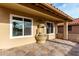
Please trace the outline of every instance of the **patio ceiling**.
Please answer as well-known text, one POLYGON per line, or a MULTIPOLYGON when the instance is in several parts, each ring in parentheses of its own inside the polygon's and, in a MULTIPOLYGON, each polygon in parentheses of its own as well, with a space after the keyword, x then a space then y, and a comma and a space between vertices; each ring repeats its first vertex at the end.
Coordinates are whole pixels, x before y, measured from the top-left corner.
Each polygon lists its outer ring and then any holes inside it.
MULTIPOLYGON (((30 8, 26 6, 20 4, 14 3, 1 3, 0 6, 14 10, 26 13, 34 15, 45 18, 46 19, 50 19, 48 20, 54 21, 63 22, 64 20, 65 19, 58 18, 53 16, 39 11, 32 8, 30 8)), ((68 19, 68 18, 67 17, 67 19, 68 19)))

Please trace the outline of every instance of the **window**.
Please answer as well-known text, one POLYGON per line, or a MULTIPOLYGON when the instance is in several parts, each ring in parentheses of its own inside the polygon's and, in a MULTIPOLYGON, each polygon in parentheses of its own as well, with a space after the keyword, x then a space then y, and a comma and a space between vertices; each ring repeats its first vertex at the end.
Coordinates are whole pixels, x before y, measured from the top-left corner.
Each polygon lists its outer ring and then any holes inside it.
POLYGON ((68 31, 72 31, 72 26, 68 26, 68 31))
POLYGON ((31 20, 28 19, 24 19, 24 35, 31 35, 31 28, 32 30, 31 25, 32 25, 31 20))
POLYGON ((32 20, 27 18, 15 16, 16 15, 12 15, 11 18, 12 23, 11 21, 12 27, 11 26, 12 31, 11 29, 11 35, 14 37, 19 36, 23 36, 32 35, 32 20))
POLYGON ((23 23, 22 18, 15 17, 14 16, 12 21, 14 22, 12 22, 13 28, 13 36, 19 36, 23 35, 23 23))
POLYGON ((47 34, 53 33, 53 23, 47 23, 47 34))

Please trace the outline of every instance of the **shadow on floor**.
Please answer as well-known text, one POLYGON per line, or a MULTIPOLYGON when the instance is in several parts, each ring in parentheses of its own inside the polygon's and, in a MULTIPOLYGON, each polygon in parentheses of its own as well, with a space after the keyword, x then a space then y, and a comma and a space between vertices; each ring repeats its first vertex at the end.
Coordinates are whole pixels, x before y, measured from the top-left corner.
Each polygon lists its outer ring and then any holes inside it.
POLYGON ((72 48, 67 54, 64 55, 67 56, 79 56, 79 44, 77 44, 73 47, 72 48))
POLYGON ((67 56, 79 56, 79 44, 77 44, 74 46, 66 43, 55 41, 48 40, 48 41, 55 43, 64 45, 72 47, 69 51, 70 52, 66 52, 68 53, 64 55, 67 56))
POLYGON ((73 47, 75 46, 65 43, 56 41, 50 40, 46 40, 48 41, 59 44, 61 44, 73 47))

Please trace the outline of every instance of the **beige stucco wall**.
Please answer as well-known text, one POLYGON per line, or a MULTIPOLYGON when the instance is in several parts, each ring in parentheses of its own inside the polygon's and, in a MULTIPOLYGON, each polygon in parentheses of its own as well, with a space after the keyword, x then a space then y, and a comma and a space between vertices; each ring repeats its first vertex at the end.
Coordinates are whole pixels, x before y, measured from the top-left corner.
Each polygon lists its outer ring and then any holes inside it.
POLYGON ((79 42, 79 34, 69 34, 69 40, 77 42, 79 42))
MULTIPOLYGON (((79 34, 79 25, 70 25, 72 26, 72 30, 67 32, 70 34, 79 34)), ((59 33, 63 33, 64 31, 64 30, 63 26, 58 26, 58 31, 59 33)))
POLYGON ((72 31, 69 31, 70 34, 79 34, 79 25, 72 25, 72 31))
MULTIPOLYGON (((30 15, 25 13, 12 10, 11 10, 4 8, 0 8, 0 49, 7 49, 19 46, 32 43, 35 43, 36 41, 34 35, 35 37, 37 25, 39 22, 37 22, 35 18, 34 19, 33 16, 30 15), (10 37, 10 14, 13 14, 22 16, 27 17, 31 17, 32 18, 33 18, 33 30, 33 36, 29 37, 25 37, 12 39, 10 37)), ((50 38, 53 39, 55 38, 55 33, 52 35, 50 35, 50 38)))

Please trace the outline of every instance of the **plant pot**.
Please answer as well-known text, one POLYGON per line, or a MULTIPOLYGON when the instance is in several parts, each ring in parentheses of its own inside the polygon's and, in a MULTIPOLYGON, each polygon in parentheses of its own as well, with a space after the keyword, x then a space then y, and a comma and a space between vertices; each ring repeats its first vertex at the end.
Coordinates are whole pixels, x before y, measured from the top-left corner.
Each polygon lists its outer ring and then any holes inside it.
POLYGON ((47 38, 48 37, 44 34, 40 34, 35 36, 38 44, 39 43, 42 44, 40 43, 45 43, 47 38))

